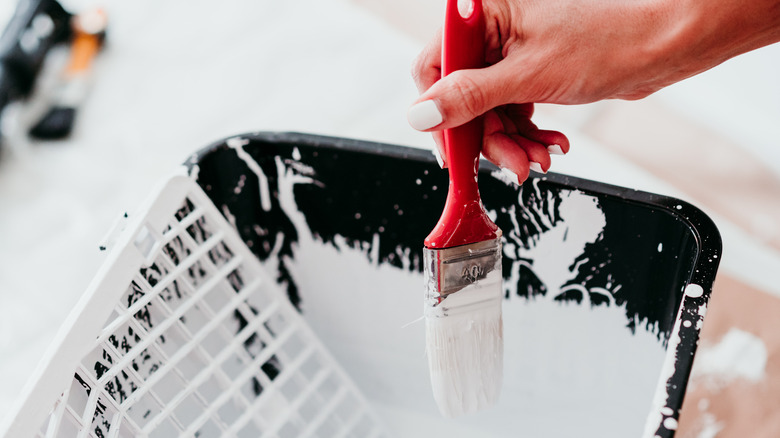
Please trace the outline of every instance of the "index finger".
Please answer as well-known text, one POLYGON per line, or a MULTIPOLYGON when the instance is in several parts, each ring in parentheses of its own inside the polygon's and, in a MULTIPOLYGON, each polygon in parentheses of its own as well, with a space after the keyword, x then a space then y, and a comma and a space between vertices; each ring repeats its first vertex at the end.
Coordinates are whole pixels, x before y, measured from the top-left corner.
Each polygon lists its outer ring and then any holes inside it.
POLYGON ((420 94, 426 91, 436 82, 441 78, 441 61, 442 39, 442 30, 440 27, 434 36, 425 47, 415 60, 412 67, 412 76, 420 94))

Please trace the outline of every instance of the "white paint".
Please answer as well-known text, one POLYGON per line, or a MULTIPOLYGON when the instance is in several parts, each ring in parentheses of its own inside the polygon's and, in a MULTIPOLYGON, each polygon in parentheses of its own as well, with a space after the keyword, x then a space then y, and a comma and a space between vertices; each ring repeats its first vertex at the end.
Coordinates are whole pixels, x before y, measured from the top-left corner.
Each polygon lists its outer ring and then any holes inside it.
POLYGON ((718 422, 716 417, 711 413, 704 413, 698 417, 700 418, 696 426, 697 432, 696 438, 716 438, 720 432, 724 429, 725 425, 721 422, 718 422))
POLYGON ((702 296, 704 292, 702 287, 700 285, 696 284, 690 284, 686 286, 685 291, 685 295, 686 295, 692 298, 698 298, 702 296))
POLYGON ((703 383, 714 388, 718 388, 738 379, 753 383, 761 382, 765 377, 765 371, 768 355, 766 345, 759 337, 750 333, 733 327, 719 342, 714 344, 703 342, 697 353, 691 377, 693 384, 703 383))
POLYGON ((252 156, 244 150, 243 146, 244 146, 250 142, 248 140, 236 137, 226 140, 227 145, 235 150, 237 155, 258 178, 260 199, 260 205, 264 211, 270 211, 272 207, 268 180, 260 165, 256 162, 252 156))
POLYGON ((663 243, 659 243, 657 249, 657 250, 660 254, 663 250, 663 243))
POLYGON ((665 357, 661 369, 660 376, 658 380, 659 384, 653 397, 651 408, 646 420, 643 434, 643 438, 648 438, 654 436, 659 424, 663 421, 664 416, 663 411, 667 408, 666 404, 669 396, 665 383, 673 376, 676 369, 677 356, 676 352, 681 340, 679 332, 680 330, 683 306, 680 306, 676 317, 676 321, 669 339, 665 357))
POLYGON ((509 169, 505 168, 501 168, 501 172, 506 178, 509 182, 515 185, 519 183, 519 180, 517 174, 516 174, 509 169))
POLYGON ((677 420, 671 417, 665 419, 663 423, 665 428, 669 430, 676 430, 678 425, 678 424, 677 420))
POLYGON ((502 309, 503 293, 501 271, 492 271, 487 277, 448 296, 436 307, 424 304, 426 327, 426 346, 433 396, 443 415, 451 418, 480 411, 494 405, 500 395, 503 372, 503 336, 502 309))
MULTIPOLYGON (((563 222, 563 226, 554 226, 545 215, 539 215, 544 223, 535 224, 540 231, 544 227, 552 228, 538 237, 535 246, 528 250, 521 251, 521 257, 534 259, 533 270, 541 281, 549 288, 547 298, 551 299, 563 292, 562 285, 574 278, 577 272, 569 269, 573 262, 583 251, 586 245, 597 241, 600 237, 606 221, 604 214, 596 203, 595 198, 576 191, 561 193, 562 197, 559 212, 563 222)), ((521 238, 518 224, 515 229, 506 233, 507 240, 519 243, 521 238)), ((542 197, 538 187, 534 186, 537 196, 542 197)), ((585 304, 589 303, 589 296, 584 296, 585 304)), ((521 190, 529 190, 526 184, 521 190)), ((551 206, 555 203, 549 202, 551 206)))

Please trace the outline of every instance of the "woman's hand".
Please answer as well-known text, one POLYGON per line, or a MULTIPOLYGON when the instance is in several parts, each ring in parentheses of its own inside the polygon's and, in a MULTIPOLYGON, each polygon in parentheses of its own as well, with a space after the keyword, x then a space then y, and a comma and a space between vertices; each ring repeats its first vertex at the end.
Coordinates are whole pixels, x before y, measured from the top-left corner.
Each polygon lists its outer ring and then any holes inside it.
POLYGON ((745 3, 739 0, 482 0, 486 23, 486 68, 459 70, 441 79, 441 31, 417 57, 412 73, 421 95, 409 111, 409 122, 415 129, 432 132, 446 167, 446 158, 442 153, 442 130, 460 125, 484 113, 483 155, 495 164, 516 174, 520 183, 527 178, 529 169, 545 172, 550 168, 550 154, 569 152, 569 142, 562 133, 538 129, 531 121, 534 103, 581 104, 610 98, 639 99, 669 85, 712 67, 734 55, 780 40, 780 3, 776 0, 755 0, 745 3))

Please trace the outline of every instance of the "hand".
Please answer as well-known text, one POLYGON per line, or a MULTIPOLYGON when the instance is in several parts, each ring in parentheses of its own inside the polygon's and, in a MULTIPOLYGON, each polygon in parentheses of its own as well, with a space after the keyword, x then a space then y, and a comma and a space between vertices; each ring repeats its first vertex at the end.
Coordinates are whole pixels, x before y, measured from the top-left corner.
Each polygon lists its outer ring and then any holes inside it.
POLYGON ((776 0, 755 0, 745 3, 738 0, 642 1, 584 0, 482 0, 486 23, 486 68, 456 71, 441 80, 441 31, 427 46, 415 61, 412 73, 421 95, 409 111, 410 124, 416 129, 433 133, 438 149, 442 153, 442 129, 458 126, 484 113, 483 155, 492 162, 517 174, 519 183, 526 179, 530 167, 545 172, 550 168, 550 153, 566 153, 570 149, 568 139, 560 132, 539 130, 531 121, 533 103, 582 104, 610 98, 639 99, 671 84, 712 67, 729 58, 780 39, 780 22, 776 0))

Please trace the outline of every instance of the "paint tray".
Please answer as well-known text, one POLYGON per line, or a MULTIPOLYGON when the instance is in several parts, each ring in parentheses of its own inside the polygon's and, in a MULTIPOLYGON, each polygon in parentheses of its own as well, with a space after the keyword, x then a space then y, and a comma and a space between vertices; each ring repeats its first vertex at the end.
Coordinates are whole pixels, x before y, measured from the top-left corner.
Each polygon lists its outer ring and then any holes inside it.
POLYGON ((287 133, 261 133, 226 139, 202 150, 187 161, 185 175, 171 180, 144 214, 131 216, 103 269, 60 335, 14 418, 12 436, 100 436, 447 437, 673 437, 722 247, 716 227, 701 211, 683 201, 556 174, 534 175, 519 188, 494 167, 483 162, 480 181, 484 205, 503 232, 505 372, 501 401, 491 410, 453 420, 442 418, 435 406, 428 379, 422 313, 422 239, 436 223, 446 195, 447 177, 428 151, 353 140, 287 133))

